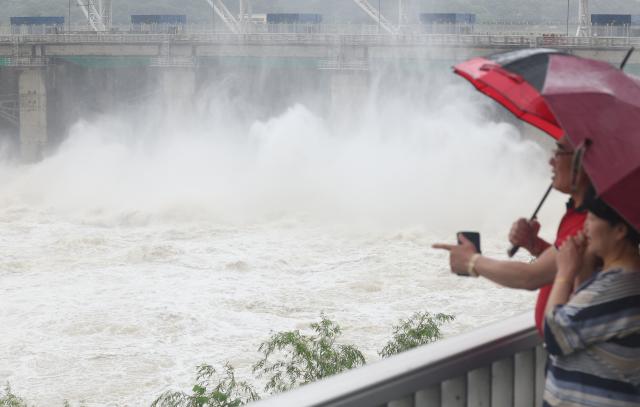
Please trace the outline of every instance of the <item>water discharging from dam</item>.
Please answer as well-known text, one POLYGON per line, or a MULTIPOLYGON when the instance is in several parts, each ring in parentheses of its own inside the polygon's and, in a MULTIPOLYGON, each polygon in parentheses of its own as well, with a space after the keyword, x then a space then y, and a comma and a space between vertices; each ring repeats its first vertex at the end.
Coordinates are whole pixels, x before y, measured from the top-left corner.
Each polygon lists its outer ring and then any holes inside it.
MULTIPOLYGON (((485 252, 502 257, 507 247, 505 239, 511 221, 532 211, 548 180, 547 151, 520 135, 517 128, 496 118, 493 105, 456 78, 393 75, 374 77, 369 96, 361 104, 321 110, 302 97, 274 113, 257 112, 250 107, 270 100, 235 100, 223 80, 201 89, 190 110, 166 114, 159 103, 76 121, 66 138, 47 158, 33 165, 18 165, 5 155, 0 166, 0 382, 11 382, 14 391, 38 406, 62 405, 63 399, 94 405, 147 405, 166 388, 189 388, 197 364, 231 362, 246 378, 258 357, 257 346, 273 331, 302 328, 324 312, 345 327, 345 340, 360 346, 371 361, 391 334, 391 325, 417 311, 454 313, 456 321, 444 328, 448 336, 530 309, 533 295, 499 288, 488 282, 449 275, 446 255, 429 249, 434 240, 453 240, 455 230, 482 230, 485 252)), ((561 197, 555 195, 542 216, 549 237, 562 210, 561 197)))

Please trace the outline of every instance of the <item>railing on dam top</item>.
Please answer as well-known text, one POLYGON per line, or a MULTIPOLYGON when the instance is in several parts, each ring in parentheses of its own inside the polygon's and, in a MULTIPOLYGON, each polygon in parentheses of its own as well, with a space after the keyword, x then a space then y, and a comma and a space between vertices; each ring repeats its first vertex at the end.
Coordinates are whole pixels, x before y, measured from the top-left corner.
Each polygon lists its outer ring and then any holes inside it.
MULTIPOLYGON (((464 23, 402 24, 394 34, 425 34, 429 33, 468 34, 518 34, 522 35, 539 34, 553 34, 564 35, 577 32, 577 25, 572 22, 568 25, 563 21, 532 22, 520 21, 484 21, 473 24, 464 23)), ((248 22, 243 27, 244 33, 312 33, 335 34, 377 34, 394 35, 386 32, 379 24, 355 22, 289 23, 266 23, 248 22)), ((214 24, 210 21, 184 24, 148 24, 136 25, 126 24, 112 25, 109 32, 114 33, 141 32, 156 32, 209 33, 213 32, 224 33, 232 32, 223 24, 214 24)), ((94 31, 88 24, 77 24, 52 27, 37 25, 16 27, 0 22, 0 35, 35 33, 88 33, 94 31)), ((598 32, 612 36, 616 35, 632 36, 638 32, 635 26, 625 26, 621 31, 618 27, 606 26, 594 26, 598 32)))
POLYGON ((468 333, 418 348, 364 367, 343 373, 252 404, 256 407, 380 407, 477 407, 481 406, 504 407, 530 407, 541 406, 546 358, 546 353, 532 322, 534 316, 528 313, 468 333))
POLYGON ((588 48, 619 48, 640 47, 640 37, 572 37, 552 35, 464 34, 408 34, 394 35, 370 34, 287 33, 240 34, 222 33, 179 33, 175 34, 107 33, 62 33, 52 34, 0 35, 0 45, 63 44, 151 44, 174 43, 248 45, 343 45, 366 46, 394 46, 398 45, 417 46, 494 47, 538 47, 542 46, 553 47, 588 48))

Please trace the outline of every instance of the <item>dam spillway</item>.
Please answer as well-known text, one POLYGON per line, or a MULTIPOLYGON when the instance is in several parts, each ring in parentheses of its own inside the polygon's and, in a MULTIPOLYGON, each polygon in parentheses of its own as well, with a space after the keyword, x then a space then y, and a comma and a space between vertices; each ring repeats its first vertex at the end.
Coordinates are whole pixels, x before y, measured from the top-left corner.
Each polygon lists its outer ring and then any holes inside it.
MULTIPOLYGON (((618 63, 628 47, 640 45, 640 39, 631 37, 552 37, 541 34, 522 35, 472 34, 353 34, 347 30, 343 33, 252 33, 247 34, 192 32, 188 31, 171 34, 113 33, 0 34, 0 116, 5 119, 2 124, 19 136, 20 154, 23 161, 30 162, 37 161, 51 144, 61 137, 65 126, 61 118, 75 120, 71 106, 60 102, 60 95, 66 93, 64 87, 84 87, 82 93, 91 100, 94 107, 130 100, 131 96, 114 93, 122 70, 137 71, 139 77, 154 78, 151 85, 148 79, 135 81, 123 87, 136 96, 162 91, 165 99, 192 98, 201 85, 204 71, 220 74, 230 65, 251 75, 252 67, 269 65, 274 77, 287 78, 287 69, 308 72, 310 77, 324 71, 326 92, 330 101, 362 93, 369 80, 369 71, 392 61, 427 61, 445 66, 474 56, 521 48, 552 47, 579 55, 618 63), (91 76, 84 84, 81 78, 91 76)), ((634 71, 640 62, 640 57, 636 53, 629 62, 628 69, 634 71)), ((289 81, 283 80, 282 86, 292 85, 289 81)))

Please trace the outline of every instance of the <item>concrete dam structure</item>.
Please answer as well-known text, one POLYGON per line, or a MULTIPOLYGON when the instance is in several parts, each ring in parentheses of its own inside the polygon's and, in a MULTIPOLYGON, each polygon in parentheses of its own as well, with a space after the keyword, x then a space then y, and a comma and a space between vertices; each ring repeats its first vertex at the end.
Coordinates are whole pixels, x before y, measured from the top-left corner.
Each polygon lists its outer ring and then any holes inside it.
MULTIPOLYGON (((360 96, 367 89, 371 72, 383 66, 401 61, 406 65, 425 66, 425 62, 443 67, 471 57, 521 48, 548 47, 619 64, 628 48, 640 45, 640 37, 551 37, 543 35, 451 35, 447 34, 393 35, 365 35, 310 33, 272 34, 195 33, 181 32, 172 34, 116 33, 75 33, 11 35, 0 36, 0 133, 14 141, 24 162, 37 161, 62 139, 70 124, 88 115, 109 111, 154 98, 163 100, 167 109, 187 109, 200 88, 210 80, 230 75, 245 83, 261 79, 250 88, 252 92, 281 96, 264 109, 276 109, 288 101, 287 97, 305 89, 320 95, 331 104, 360 96)), ((640 54, 634 54, 626 67, 628 71, 635 72, 640 64, 640 54)))

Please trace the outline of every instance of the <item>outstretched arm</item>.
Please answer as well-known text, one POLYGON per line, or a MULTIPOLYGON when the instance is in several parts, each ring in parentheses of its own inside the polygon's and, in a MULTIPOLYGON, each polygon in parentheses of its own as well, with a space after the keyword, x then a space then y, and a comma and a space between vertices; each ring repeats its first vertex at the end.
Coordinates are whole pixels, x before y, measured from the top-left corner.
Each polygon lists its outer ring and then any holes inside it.
POLYGON ((555 261, 556 251, 553 246, 549 247, 532 263, 494 260, 484 256, 475 256, 476 252, 472 243, 463 236, 459 236, 461 245, 433 244, 434 248, 449 251, 451 271, 457 274, 466 274, 471 266, 477 274, 505 287, 534 290, 552 282, 555 275, 556 267, 555 261))
POLYGON ((500 285, 511 288, 534 290, 553 282, 556 269, 555 261, 556 251, 554 247, 547 247, 534 262, 529 263, 514 261, 503 261, 491 259, 487 257, 479 257, 475 264, 475 271, 480 275, 500 285))

